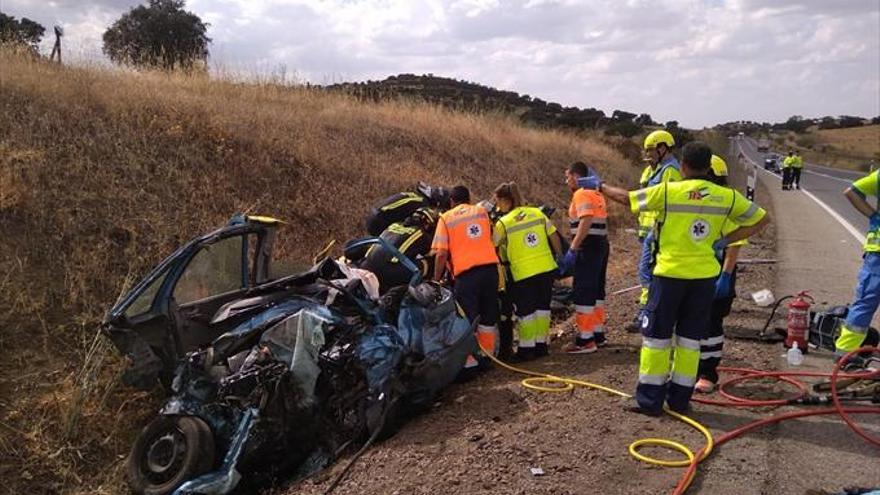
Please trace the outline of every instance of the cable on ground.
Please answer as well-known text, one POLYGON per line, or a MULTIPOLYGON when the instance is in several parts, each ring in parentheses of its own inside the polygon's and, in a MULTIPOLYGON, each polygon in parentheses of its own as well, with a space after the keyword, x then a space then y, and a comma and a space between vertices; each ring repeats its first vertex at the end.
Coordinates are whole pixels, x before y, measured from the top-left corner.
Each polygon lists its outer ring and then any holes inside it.
MULTIPOLYGON (((691 400, 696 402, 724 407, 776 407, 793 404, 807 395, 807 385, 791 377, 815 377, 830 378, 833 407, 784 413, 751 422, 724 434, 715 439, 706 427, 692 418, 665 408, 664 412, 700 432, 706 440, 706 445, 695 453, 683 443, 661 438, 646 438, 637 440, 629 445, 629 454, 642 462, 668 467, 687 467, 673 491, 673 495, 684 494, 695 478, 698 464, 711 454, 714 448, 757 428, 792 419, 814 416, 836 414, 840 416, 850 429, 871 444, 880 446, 880 440, 868 434, 850 418, 850 414, 880 414, 880 407, 842 407, 836 383, 841 378, 875 379, 880 376, 880 371, 852 374, 840 373, 840 369, 852 357, 860 353, 875 353, 880 351, 871 347, 863 347, 847 354, 836 362, 832 373, 796 371, 764 371, 745 368, 719 367, 719 371, 741 375, 721 382, 718 391, 728 401, 722 401, 696 397, 691 400), (738 397, 726 388, 750 379, 774 379, 788 384, 796 389, 796 395, 785 399, 757 400, 738 397), (645 446, 655 446, 679 452, 686 457, 681 460, 667 460, 654 458, 640 453, 639 449, 645 446)), ((530 376, 520 381, 523 387, 535 391, 549 393, 569 392, 579 387, 595 389, 624 398, 633 398, 630 394, 605 386, 581 380, 548 374, 521 368, 503 362, 484 350, 484 354, 503 369, 530 376)))

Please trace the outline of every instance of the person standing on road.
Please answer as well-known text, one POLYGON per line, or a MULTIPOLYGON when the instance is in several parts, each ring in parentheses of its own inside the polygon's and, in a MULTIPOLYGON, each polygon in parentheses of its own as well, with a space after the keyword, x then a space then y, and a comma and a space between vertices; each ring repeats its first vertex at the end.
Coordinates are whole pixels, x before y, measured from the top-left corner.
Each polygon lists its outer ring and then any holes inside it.
MULTIPOLYGON (((644 152, 651 165, 651 170, 642 188, 667 182, 681 180, 680 165, 672 153, 675 142, 672 134, 664 130, 656 130, 647 135, 643 144, 644 152)), ((641 244, 641 251, 638 269, 639 282, 642 287, 639 300, 639 310, 632 322, 626 325, 625 329, 633 333, 639 331, 641 318, 648 300, 648 296, 654 261, 654 227, 657 216, 653 211, 639 212, 639 232, 644 228, 646 232, 641 244)))
MULTIPOLYGON (((698 380, 694 390, 701 393, 711 393, 715 388, 719 378, 717 371, 722 355, 724 339, 723 320, 729 314, 736 294, 735 290, 737 274, 736 266, 741 248, 748 241, 744 239, 736 242, 732 242, 724 249, 716 253, 716 258, 721 265, 721 271, 715 285, 714 299, 712 303, 708 328, 705 338, 700 340, 700 359, 698 369, 698 380)), ((717 155, 712 155, 710 169, 709 180, 720 186, 728 186, 728 168, 725 161, 717 155)), ((723 225, 721 232, 725 235, 738 228, 731 221, 723 225)))
POLYGON ((845 321, 841 326, 841 331, 835 343, 836 355, 840 357, 862 346, 877 346, 880 339, 876 330, 869 327, 880 302, 880 213, 868 203, 867 197, 878 198, 878 175, 880 171, 875 171, 856 181, 844 191, 845 196, 858 211, 869 218, 869 226, 864 247, 863 264, 859 274, 853 303, 849 307, 845 321))
POLYGON ((506 214, 496 223, 493 237, 503 263, 508 263, 512 282, 510 289, 517 321, 519 341, 514 360, 525 361, 548 355, 548 338, 551 322, 551 304, 553 283, 558 266, 553 253, 561 253, 561 245, 556 228, 539 208, 526 206, 514 181, 498 185, 494 192, 496 206, 506 214))
POLYGON ((789 190, 791 187, 792 173, 792 169, 794 161, 794 151, 790 150, 788 155, 783 159, 782 168, 782 190, 789 190))
POLYGON ((801 174, 803 167, 803 162, 802 158, 798 153, 793 151, 791 157, 792 155, 791 166, 791 177, 789 183, 789 189, 791 189, 792 183, 796 189, 800 190, 800 184, 801 174))
MULTIPOLYGON (((487 211, 482 206, 470 204, 470 191, 464 186, 459 185, 453 188, 450 195, 452 209, 440 215, 431 248, 436 254, 433 280, 440 282, 449 263, 454 280, 454 296, 470 322, 479 320, 476 337, 481 348, 497 355, 497 322, 499 315, 498 299, 497 295, 499 284, 498 258, 492 240, 491 225, 487 211)), ((481 358, 481 363, 473 356, 469 356, 465 368, 488 367, 488 358, 481 358)))
POLYGON ((605 199, 602 194, 594 189, 582 189, 578 183, 579 179, 594 176, 592 171, 584 162, 575 162, 565 171, 566 183, 572 192, 572 199, 569 210, 569 225, 572 238, 571 244, 561 263, 564 272, 573 267, 574 276, 573 285, 573 295, 578 333, 574 341, 562 347, 565 352, 575 354, 591 353, 605 345, 605 281, 610 248, 607 238, 607 213, 605 199))
POLYGON ((666 182, 636 191, 630 191, 605 184, 596 176, 584 182, 584 187, 595 188, 612 200, 629 206, 633 212, 654 211, 658 213, 656 231, 658 250, 646 310, 642 317, 643 342, 640 355, 639 375, 634 405, 628 406, 629 410, 651 415, 660 414, 665 402, 672 411, 686 412, 696 382, 700 356, 700 341, 705 339, 718 276, 721 268, 715 254, 732 243, 747 238, 766 226, 770 219, 765 211, 733 189, 717 185, 709 180, 712 151, 702 142, 691 142, 684 147, 682 153, 682 182, 666 182), (727 222, 740 227, 724 235, 727 222))

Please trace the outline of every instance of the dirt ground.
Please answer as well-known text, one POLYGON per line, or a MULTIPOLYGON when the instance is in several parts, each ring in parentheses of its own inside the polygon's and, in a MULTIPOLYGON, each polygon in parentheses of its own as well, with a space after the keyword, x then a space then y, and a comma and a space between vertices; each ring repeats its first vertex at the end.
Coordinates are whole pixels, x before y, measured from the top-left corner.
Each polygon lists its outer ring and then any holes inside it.
MULTIPOLYGON (((680 440, 696 451, 704 442, 696 431, 669 417, 650 418, 623 411, 622 400, 602 392, 580 389, 570 393, 539 393, 521 387, 521 376, 496 368, 472 383, 452 386, 429 412, 408 422, 394 437, 370 449, 355 465, 334 494, 433 494, 442 493, 497 494, 670 493, 683 470, 648 465, 631 458, 626 447, 633 441, 647 436, 680 440), (543 475, 532 475, 531 468, 541 468, 543 475)), ((823 493, 841 492, 843 485, 829 486, 821 469, 840 469, 834 462, 840 453, 852 451, 864 461, 848 468, 853 486, 880 486, 880 464, 867 446, 853 447, 859 441, 834 417, 788 427, 769 427, 726 444, 703 463, 689 493, 802 494, 804 485, 823 493), (805 439, 793 446, 802 462, 781 470, 791 452, 772 449, 781 434, 805 439), (788 477, 801 473, 800 482, 792 485, 788 477)), ((571 322, 561 322, 557 328, 567 334, 553 343, 553 355, 532 364, 528 368, 607 385, 632 394, 636 379, 640 337, 621 330, 636 309, 634 293, 608 298, 610 346, 593 355, 563 355, 558 347, 570 338, 571 322)), ((773 286, 776 277, 774 265, 749 265, 740 270, 737 301, 725 327, 729 330, 723 365, 769 369, 778 367, 781 346, 733 338, 729 335, 754 335, 766 322, 770 309, 756 307, 748 298, 752 291, 773 286)), ((738 410, 696 405, 692 416, 718 434, 768 414, 768 410, 738 410)), ((609 274, 610 291, 633 285, 637 244, 634 239, 622 239, 613 245, 612 257, 620 260, 609 274)), ((270 490, 271 494, 322 494, 348 461, 346 457, 329 470, 299 484, 270 490)), ((772 226, 744 250, 743 259, 774 258, 775 234, 772 226)), ((739 388, 740 393, 785 393, 774 385, 760 384, 739 388)), ((648 453, 667 458, 675 454, 648 449, 648 453)), ((768 193, 762 185, 758 197, 768 193)))

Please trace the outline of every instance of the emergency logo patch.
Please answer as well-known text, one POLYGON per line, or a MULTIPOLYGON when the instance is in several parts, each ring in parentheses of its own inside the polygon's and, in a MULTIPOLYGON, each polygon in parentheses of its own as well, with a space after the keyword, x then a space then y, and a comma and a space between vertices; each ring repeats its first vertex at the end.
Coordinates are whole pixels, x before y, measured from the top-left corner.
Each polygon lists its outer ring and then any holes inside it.
POLYGON ((528 232, 524 237, 524 241, 527 247, 532 248, 536 247, 539 243, 539 239, 538 235, 534 232, 528 232))
POLYGON ((701 241, 705 239, 709 236, 711 228, 709 223, 703 219, 699 218, 693 221, 689 229, 689 233, 693 241, 701 241))
POLYGON ((702 200, 710 195, 710 191, 705 187, 695 190, 689 192, 688 197, 689 200, 702 200))
POLYGON ((469 225, 466 230, 467 234, 469 238, 474 239, 479 238, 482 234, 482 229, 479 224, 474 223, 469 225))

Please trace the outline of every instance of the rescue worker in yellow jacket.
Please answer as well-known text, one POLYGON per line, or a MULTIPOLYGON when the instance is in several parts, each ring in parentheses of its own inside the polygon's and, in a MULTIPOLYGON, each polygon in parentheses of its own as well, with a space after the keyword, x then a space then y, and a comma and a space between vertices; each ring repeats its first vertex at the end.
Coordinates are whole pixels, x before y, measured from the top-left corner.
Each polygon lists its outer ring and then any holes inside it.
POLYGON ((717 280, 721 267, 715 254, 732 243, 749 237, 767 225, 769 218, 765 211, 733 189, 717 185, 708 180, 712 153, 708 146, 700 142, 691 142, 682 149, 682 182, 666 182, 634 192, 604 184, 597 176, 583 186, 595 188, 611 200, 629 205, 633 212, 654 211, 658 213, 656 230, 658 249, 645 313, 642 317, 642 332, 643 338, 635 403, 629 406, 630 410, 651 415, 659 415, 665 403, 673 411, 686 412, 696 383, 700 354, 700 340, 705 339, 717 280), (739 227, 728 234, 724 234, 727 223, 732 223, 739 227))
POLYGON ((835 345, 838 357, 864 346, 878 346, 878 332, 869 327, 880 302, 880 213, 868 202, 867 198, 877 198, 880 193, 878 183, 880 171, 875 171, 855 181, 844 193, 846 197, 855 208, 869 219, 869 226, 864 247, 863 264, 858 277, 854 301, 850 306, 845 321, 842 325, 840 334, 836 340, 835 345))
POLYGON ((795 161, 795 152, 792 150, 790 150, 788 155, 783 159, 782 166, 782 190, 790 190, 791 188, 792 177, 793 173, 792 172, 795 161))
MULTIPOLYGON (((743 239, 739 241, 730 243, 726 248, 716 253, 716 257, 721 265, 721 271, 715 285, 714 299, 712 303, 709 321, 709 325, 705 338, 700 340, 700 358, 698 370, 698 380, 694 389, 700 393, 712 393, 719 379, 717 369, 721 361, 724 342, 723 322, 725 317, 729 315, 735 295, 737 272, 737 263, 741 247, 747 244, 747 240, 743 239)), ((712 154, 709 179, 716 184, 723 186, 728 186, 728 168, 726 162, 720 157, 712 154)), ((721 234, 725 235, 738 228, 733 222, 725 223, 721 234)))
POLYGON ((512 280, 509 288, 517 321, 519 340, 514 360, 527 361, 548 354, 548 337, 551 321, 552 288, 557 268, 554 253, 561 253, 561 244, 556 228, 539 208, 525 205, 515 182, 500 184, 494 191, 495 203, 498 209, 507 213, 495 223, 494 238, 502 263, 507 263, 512 280))
MULTIPOLYGON (((681 180, 680 165, 672 153, 672 149, 675 145, 674 137, 667 130, 656 130, 646 136, 643 146, 646 159, 651 163, 649 174, 645 177, 645 183, 641 188, 647 187, 667 182, 681 180)), ((639 224, 640 234, 644 229, 645 235, 641 238, 642 244, 638 270, 639 283, 642 287, 639 299, 639 311, 636 315, 635 320, 624 328, 630 332, 639 332, 641 316, 647 303, 653 268, 655 261, 655 242, 654 227, 658 213, 651 211, 639 212, 639 224)))
POLYGON ((797 152, 793 152, 791 162, 789 190, 793 185, 795 189, 800 189, 800 183, 803 166, 803 159, 797 152))

